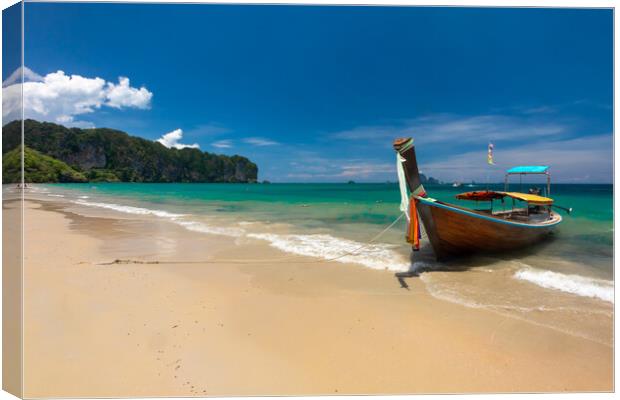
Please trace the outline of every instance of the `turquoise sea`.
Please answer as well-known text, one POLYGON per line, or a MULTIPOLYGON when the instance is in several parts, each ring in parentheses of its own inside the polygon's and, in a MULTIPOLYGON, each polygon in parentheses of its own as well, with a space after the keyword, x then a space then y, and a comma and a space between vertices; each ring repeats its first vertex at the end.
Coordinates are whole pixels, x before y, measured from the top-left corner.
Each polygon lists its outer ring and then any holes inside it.
MULTIPOLYGON (((367 242, 398 218, 400 197, 398 183, 312 184, 154 184, 131 183, 40 184, 34 188, 40 196, 63 198, 82 209, 108 212, 126 216, 167 219, 197 234, 239 236, 262 240, 281 251, 326 260, 350 252, 354 253, 338 260, 369 268, 394 272, 418 271, 428 290, 437 297, 477 307, 485 305, 500 311, 513 309, 521 313, 528 309, 528 318, 554 320, 550 315, 534 315, 530 310, 595 310, 595 314, 610 318, 613 306, 613 186, 602 184, 583 185, 569 184, 556 184, 551 187, 555 204, 574 209, 570 216, 561 210, 563 221, 552 238, 543 244, 520 252, 502 255, 482 256, 441 264, 434 260, 429 244, 423 239, 421 252, 412 253, 404 240, 406 223, 404 217, 371 245, 358 252, 354 251, 367 242)), ((503 190, 503 184, 454 187, 450 185, 424 185, 430 196, 441 200, 471 206, 468 202, 458 202, 454 196, 465 191, 491 189, 503 190)), ((556 316, 560 325, 566 323, 568 316, 556 316)), ((603 341, 595 332, 581 332, 585 336, 594 336, 603 341)), ((519 190, 518 183, 510 189, 519 190)), ((599 327, 601 320, 592 324, 599 327)))
MULTIPOLYGON (((331 230, 351 239, 363 241, 372 237, 399 216, 399 192, 397 183, 347 184, 171 184, 98 183, 94 184, 67 184, 45 185, 57 192, 74 193, 111 204, 140 206, 177 213, 189 213, 198 215, 215 216, 224 219, 273 223, 280 222, 298 226, 301 232, 307 233, 313 230, 331 230)), ((573 208, 571 215, 559 210, 564 218, 555 238, 540 251, 589 263, 598 270, 595 274, 611 279, 612 275, 613 237, 613 185, 583 185, 557 184, 552 187, 552 195, 556 204, 573 208)), ((455 200, 455 195, 464 191, 489 189, 503 190, 502 184, 455 188, 450 185, 424 185, 433 198, 472 207, 472 202, 455 200)), ((389 237, 404 235, 405 224, 403 218, 390 233, 389 237)))
MULTIPOLYGON (((175 212, 215 215, 233 220, 269 222, 283 222, 299 226, 305 232, 314 229, 332 229, 357 240, 371 237, 399 216, 399 192, 397 183, 347 184, 147 184, 123 183, 99 183, 95 184, 67 184, 45 185, 56 190, 73 191, 88 195, 94 199, 138 205, 175 212)), ((556 204, 574 208, 570 215, 560 211, 564 219, 558 230, 556 240, 542 251, 590 261, 605 277, 612 278, 613 234, 613 185, 583 185, 557 184, 552 187, 552 196, 556 204)), ((503 184, 454 188, 450 185, 424 185, 433 198, 472 207, 472 202, 455 200, 455 195, 464 191, 489 189, 503 190, 503 184)), ((400 235, 404 230, 404 221, 394 229, 400 235)))

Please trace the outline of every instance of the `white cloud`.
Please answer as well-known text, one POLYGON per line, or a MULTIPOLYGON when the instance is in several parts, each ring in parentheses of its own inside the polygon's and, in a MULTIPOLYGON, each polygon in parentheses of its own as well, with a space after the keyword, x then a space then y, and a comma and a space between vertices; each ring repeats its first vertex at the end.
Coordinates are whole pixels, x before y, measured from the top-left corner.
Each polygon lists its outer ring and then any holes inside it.
MULTIPOLYGON (((438 161, 433 161, 421 164, 420 168, 427 172, 431 176, 446 181, 458 180, 465 181, 473 180, 485 182, 488 176, 489 182, 498 182, 503 180, 504 171, 510 167, 518 165, 549 165, 553 182, 611 182, 613 174, 613 134, 603 134, 563 140, 526 144, 506 149, 496 147, 495 154, 496 166, 490 166, 486 164, 486 154, 484 150, 464 153, 452 156, 447 156, 438 161)), ((424 147, 417 146, 418 158, 424 151, 424 147)))
POLYGON ((556 111, 556 108, 552 106, 541 106, 539 107, 528 108, 524 110, 523 111, 524 114, 537 114, 548 113, 552 113, 556 111))
POLYGON ((129 78, 125 77, 119 77, 119 84, 117 85, 110 82, 107 83, 107 101, 106 105, 116 108, 129 107, 142 109, 146 109, 150 107, 150 102, 152 97, 152 93, 148 91, 144 86, 139 89, 131 87, 130 84, 129 78))
POLYGON ((340 173, 336 176, 348 177, 367 178, 384 174, 396 174, 396 170, 395 163, 363 163, 358 164, 354 164, 342 165, 340 173))
MULTIPOLYGON (((21 83, 22 75, 22 67, 20 66, 2 83, 2 87, 6 87, 15 84, 21 83)), ((28 67, 24 67, 23 72, 24 82, 38 81, 42 81, 43 77, 29 69, 28 67)))
MULTIPOLYGON (((138 89, 130 86, 129 79, 121 77, 118 84, 107 82, 101 78, 89 78, 78 75, 67 75, 62 71, 53 72, 41 77, 25 67, 23 76, 29 78, 23 85, 23 97, 24 117, 28 118, 59 123, 71 126, 93 126, 89 122, 76 120, 75 116, 91 113, 104 106, 116 108, 134 108, 145 109, 149 107, 153 94, 144 87, 138 89)), ((18 84, 20 72, 16 71, 3 84, 3 124, 21 118, 22 85, 18 84)))
POLYGON ((337 139, 349 141, 343 148, 355 148, 356 153, 369 155, 366 165, 362 162, 336 163, 320 163, 326 171, 296 171, 294 166, 288 177, 297 178, 307 177, 297 176, 297 172, 308 175, 307 179, 322 177, 349 176, 361 179, 393 179, 394 173, 390 171, 391 163, 382 165, 381 160, 373 162, 369 157, 378 157, 387 161, 393 154, 390 148, 394 138, 414 136, 421 170, 424 174, 445 181, 459 181, 502 182, 505 169, 518 165, 550 165, 553 182, 611 182, 613 170, 612 134, 578 136, 579 120, 549 116, 550 108, 542 107, 525 115, 507 115, 493 114, 466 116, 443 114, 434 114, 411 119, 395 121, 389 124, 360 126, 327 135, 327 139, 337 139), (495 143, 495 156, 496 166, 489 166, 485 160, 488 141, 495 143))
POLYGON ((249 137, 251 138, 247 138, 243 139, 243 142, 256 146, 269 146, 278 145, 279 143, 275 141, 269 139, 258 137, 249 137))
POLYGON ((305 181, 341 181, 345 180, 380 181, 388 179, 396 174, 395 162, 383 162, 379 160, 357 159, 333 159, 323 157, 313 152, 303 151, 299 151, 295 153, 296 161, 289 162, 290 170, 286 177, 290 179, 305 181))
POLYGON ((191 144, 185 144, 179 143, 183 135, 183 131, 180 129, 176 129, 163 135, 156 141, 168 148, 174 148, 178 149, 189 148, 199 148, 199 145, 197 143, 191 144))
POLYGON ((211 122, 206 124, 202 124, 195 127, 188 131, 193 137, 200 136, 217 136, 228 133, 232 130, 218 123, 211 122))
POLYGON ((566 127, 555 122, 549 122, 539 119, 500 115, 486 115, 463 117, 444 115, 433 115, 408 121, 408 133, 420 133, 420 140, 426 143, 443 143, 457 140, 459 144, 468 143, 484 143, 490 141, 516 141, 526 138, 530 139, 535 138, 539 139, 552 137, 566 133, 566 127))
MULTIPOLYGON (((495 146, 495 166, 488 166, 486 147, 467 146, 468 151, 451 154, 434 155, 433 147, 418 143, 416 150, 420 169, 423 174, 448 182, 458 180, 464 182, 503 182, 505 169, 519 165, 549 165, 553 183, 611 183, 613 178, 613 135, 609 133, 592 135, 575 138, 542 141, 537 143, 525 142, 507 147, 495 146)), ((397 179, 393 151, 389 149, 381 149, 371 154, 382 159, 342 158, 328 158, 312 152, 296 152, 294 160, 287 163, 287 171, 285 177, 290 180, 305 181, 343 181, 347 180, 366 181, 393 181, 397 179)), ((533 177, 531 181, 544 182, 544 177, 533 177)), ((518 177, 510 181, 518 184, 518 177)))
POLYGON ((231 148, 232 146, 232 141, 230 140, 218 140, 220 141, 213 142, 212 145, 214 147, 223 149, 226 148, 231 148))
POLYGON ((402 120, 390 125, 378 125, 360 126, 348 130, 332 133, 330 138, 371 142, 387 147, 391 147, 392 140, 398 137, 413 136, 417 143, 432 144, 448 144, 452 143, 465 144, 508 141, 518 141, 526 138, 547 139, 551 137, 557 137, 567 133, 568 127, 559 123, 546 121, 534 116, 525 117, 521 116, 493 115, 463 116, 444 114, 433 114, 412 119, 402 120))

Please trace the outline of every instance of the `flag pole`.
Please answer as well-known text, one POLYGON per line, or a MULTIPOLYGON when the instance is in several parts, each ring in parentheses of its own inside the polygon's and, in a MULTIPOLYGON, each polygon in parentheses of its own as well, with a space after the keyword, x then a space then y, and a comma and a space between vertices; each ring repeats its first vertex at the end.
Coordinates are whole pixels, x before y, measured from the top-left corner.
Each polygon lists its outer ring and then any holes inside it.
MULTIPOLYGON (((489 142, 488 144, 487 159, 487 164, 490 165, 494 165, 493 154, 494 147, 493 143, 489 142)), ((487 169, 486 184, 486 190, 489 191, 489 172, 487 169)))

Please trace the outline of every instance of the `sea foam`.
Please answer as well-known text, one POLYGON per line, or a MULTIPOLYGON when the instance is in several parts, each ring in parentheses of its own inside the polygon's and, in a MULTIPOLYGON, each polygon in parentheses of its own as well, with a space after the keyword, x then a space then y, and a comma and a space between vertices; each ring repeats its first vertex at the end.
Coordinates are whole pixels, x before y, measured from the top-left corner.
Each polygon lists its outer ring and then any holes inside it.
POLYGON ((246 236, 268 241, 271 246, 285 252, 306 256, 336 261, 343 263, 352 263, 359 264, 373 269, 403 272, 410 270, 410 264, 399 254, 393 250, 393 246, 386 244, 366 244, 350 240, 336 237, 326 234, 283 234, 261 233, 251 233, 246 236))
POLYGON ((614 286, 613 281, 591 278, 578 275, 566 274, 550 271, 537 269, 528 267, 519 270, 514 274, 514 278, 530 282, 544 288, 553 289, 585 297, 595 298, 612 303, 614 303, 614 286))
POLYGON ((226 227, 221 227, 209 225, 200 222, 192 221, 174 220, 175 223, 182 226, 187 229, 191 231, 209 234, 221 235, 226 236, 235 237, 239 237, 244 236, 245 232, 242 228, 226 227))
POLYGON ((182 217, 186 214, 181 214, 171 213, 166 211, 160 210, 143 208, 123 205, 116 204, 112 203, 90 202, 82 200, 78 200, 74 202, 80 205, 103 208, 126 213, 138 215, 153 215, 164 218, 177 218, 182 217))
POLYGON ((393 250, 395 246, 381 243, 366 244, 325 234, 284 234, 262 233, 247 233, 243 228, 214 226, 203 222, 181 219, 187 214, 178 214, 161 210, 151 209, 108 203, 87 201, 80 199, 73 202, 77 204, 92 207, 97 207, 137 215, 152 215, 166 219, 191 231, 208 234, 220 235, 232 237, 240 237, 244 236, 267 241, 271 246, 288 253, 334 261, 358 264, 372 269, 405 272, 410 270, 411 264, 400 254, 393 250))
POLYGON ((153 215, 158 217, 165 218, 191 231, 209 234, 220 235, 235 237, 240 237, 246 232, 240 228, 232 228, 212 226, 205 223, 179 219, 187 214, 179 214, 161 210, 136 207, 116 204, 112 203, 90 202, 82 200, 78 200, 73 203, 88 206, 109 209, 120 212, 138 215, 153 215))

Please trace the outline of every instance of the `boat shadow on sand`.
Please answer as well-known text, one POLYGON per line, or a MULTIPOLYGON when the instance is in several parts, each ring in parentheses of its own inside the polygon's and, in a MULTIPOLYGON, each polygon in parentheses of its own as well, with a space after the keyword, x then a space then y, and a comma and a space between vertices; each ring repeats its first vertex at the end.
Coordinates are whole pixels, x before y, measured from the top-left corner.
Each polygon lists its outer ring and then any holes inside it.
POLYGON ((522 259, 536 254, 543 250, 557 240, 557 235, 551 234, 547 239, 541 242, 522 249, 482 254, 472 254, 462 255, 452 259, 444 261, 437 261, 430 244, 423 245, 419 251, 411 252, 410 257, 410 266, 408 271, 394 273, 395 277, 403 289, 410 290, 408 285, 405 279, 419 277, 422 273, 443 272, 465 272, 476 268, 489 267, 502 261, 518 261, 522 259))

